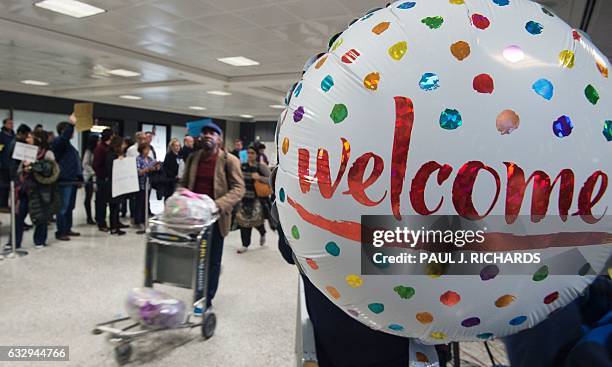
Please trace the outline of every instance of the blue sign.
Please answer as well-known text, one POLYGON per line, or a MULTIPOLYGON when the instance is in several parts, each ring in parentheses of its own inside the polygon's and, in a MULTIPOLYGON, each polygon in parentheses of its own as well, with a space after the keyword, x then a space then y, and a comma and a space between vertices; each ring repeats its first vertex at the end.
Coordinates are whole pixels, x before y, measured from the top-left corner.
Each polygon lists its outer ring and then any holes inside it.
POLYGON ((193 137, 199 137, 201 134, 202 127, 212 121, 211 119, 207 118, 208 119, 204 119, 195 121, 187 122, 186 126, 188 130, 188 134, 193 137))

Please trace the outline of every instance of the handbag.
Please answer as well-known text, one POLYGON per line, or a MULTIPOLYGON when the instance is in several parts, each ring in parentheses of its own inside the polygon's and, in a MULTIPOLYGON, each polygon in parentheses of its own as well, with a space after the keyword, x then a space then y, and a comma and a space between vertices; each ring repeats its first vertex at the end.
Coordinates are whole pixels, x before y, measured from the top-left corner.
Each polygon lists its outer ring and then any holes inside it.
POLYGON ((271 187, 268 183, 264 183, 256 180, 254 182, 254 186, 255 192, 257 197, 267 197, 271 195, 272 191, 271 187))

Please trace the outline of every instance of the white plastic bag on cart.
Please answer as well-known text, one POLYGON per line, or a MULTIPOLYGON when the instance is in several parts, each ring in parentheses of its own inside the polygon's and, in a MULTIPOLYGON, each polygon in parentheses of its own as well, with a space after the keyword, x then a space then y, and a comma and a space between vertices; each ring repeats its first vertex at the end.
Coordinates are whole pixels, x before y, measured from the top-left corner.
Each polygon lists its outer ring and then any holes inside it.
POLYGON ((164 221, 171 223, 181 223, 190 224, 209 223, 213 221, 215 217, 214 212, 216 209, 216 205, 213 199, 206 195, 202 194, 198 194, 185 189, 179 189, 166 201, 164 209, 164 221))
POLYGON ((146 327, 154 329, 176 328, 185 321, 186 313, 186 306, 184 302, 176 299, 162 292, 149 288, 134 288, 129 292, 126 303, 126 309, 129 316, 135 321, 146 327))

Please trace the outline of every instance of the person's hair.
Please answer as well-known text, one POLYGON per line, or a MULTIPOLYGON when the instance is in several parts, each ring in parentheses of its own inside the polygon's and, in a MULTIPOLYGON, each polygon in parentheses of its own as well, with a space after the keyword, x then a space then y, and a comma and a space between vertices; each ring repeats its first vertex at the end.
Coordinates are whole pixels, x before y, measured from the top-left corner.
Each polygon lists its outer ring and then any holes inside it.
POLYGON ((112 138, 113 134, 113 133, 112 129, 108 128, 104 130, 103 130, 101 134, 101 141, 107 141, 112 138))
POLYGON ((147 143, 142 143, 138 145, 138 153, 142 154, 146 148, 147 149, 150 148, 150 145, 147 143))
POLYGON ((33 133, 34 141, 34 145, 38 146, 39 148, 47 150, 49 149, 48 136, 48 132, 47 132, 43 130, 38 130, 33 133))
POLYGON ((6 125, 7 122, 13 119, 9 118, 6 118, 2 120, 4 126, 5 125, 6 125))
POLYGON ((28 125, 24 124, 20 124, 20 125, 17 129, 17 134, 22 135, 24 135, 28 133, 31 133, 32 130, 31 129, 28 125))
POLYGON ((258 151, 256 145, 252 144, 247 147, 247 150, 254 150, 252 151, 256 154, 258 154, 258 151))
POLYGON ((139 138, 143 135, 145 134, 141 131, 139 131, 135 133, 134 136, 134 140, 137 141, 138 141, 139 138))
POLYGON ((99 138, 97 135, 93 134, 89 135, 86 143, 85 150, 90 150, 92 153, 96 147, 99 140, 99 138))
POLYGON ((58 123, 56 130, 57 130, 58 135, 61 135, 71 124, 68 122, 65 121, 58 123))
POLYGON ((172 138, 169 143, 167 147, 167 153, 170 153, 171 151, 172 146, 174 143, 178 143, 180 149, 180 141, 178 139, 174 138, 172 138))
POLYGON ((43 126, 41 124, 37 124, 35 127, 35 131, 37 129, 43 129, 43 126))
POLYGON ((155 135, 152 131, 148 131, 143 134, 148 135, 150 135, 155 136, 155 135))
POLYGON ((109 147, 114 153, 118 155, 122 155, 123 154, 122 149, 123 138, 119 136, 115 135, 111 138, 110 144, 109 142, 109 147))
POLYGON ((243 143, 241 139, 237 138, 234 140, 234 143, 243 143))

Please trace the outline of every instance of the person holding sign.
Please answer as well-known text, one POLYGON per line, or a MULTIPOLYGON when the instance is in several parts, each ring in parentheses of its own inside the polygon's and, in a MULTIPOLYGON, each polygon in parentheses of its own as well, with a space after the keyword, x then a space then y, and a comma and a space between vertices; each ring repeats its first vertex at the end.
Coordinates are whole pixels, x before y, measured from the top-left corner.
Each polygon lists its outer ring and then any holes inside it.
POLYGON ((73 114, 68 122, 60 122, 57 126, 57 131, 58 135, 53 141, 51 145, 51 149, 54 153, 60 169, 60 173, 58 181, 58 188, 62 198, 59 212, 57 216, 57 224, 56 239, 63 241, 69 241, 71 236, 80 236, 80 233, 72 231, 73 218, 72 214, 75 207, 77 188, 77 183, 82 181, 82 166, 78 151, 70 142, 73 136, 75 128, 76 119, 73 114))
MULTIPOLYGON (((124 159, 123 150, 123 138, 115 134, 111 139, 108 149, 105 162, 105 171, 110 173, 110 181, 112 184, 113 178, 113 165, 116 159, 124 159)), ((109 220, 110 224, 110 234, 119 236, 127 234, 121 229, 129 227, 121 223, 119 219, 120 206, 123 196, 118 196, 109 198, 110 216, 109 220)))
POLYGON ((137 194, 136 193, 134 222, 138 229, 137 234, 144 234, 145 210, 145 201, 148 200, 145 188, 147 175, 151 172, 157 171, 161 168, 161 164, 150 157, 151 147, 147 142, 139 144, 138 149, 139 154, 136 158, 136 162, 139 178, 139 190, 137 194))

